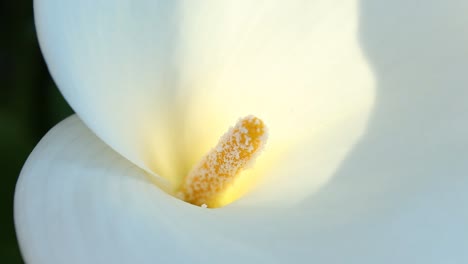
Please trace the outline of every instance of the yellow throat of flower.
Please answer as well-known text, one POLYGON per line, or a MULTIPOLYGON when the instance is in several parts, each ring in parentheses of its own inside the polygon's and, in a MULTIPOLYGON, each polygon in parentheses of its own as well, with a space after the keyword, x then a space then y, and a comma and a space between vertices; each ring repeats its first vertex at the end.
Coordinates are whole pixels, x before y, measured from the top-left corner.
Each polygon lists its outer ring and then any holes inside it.
POLYGON ((177 195, 183 200, 192 204, 205 207, 217 207, 221 206, 219 198, 232 184, 236 179, 238 175, 252 163, 253 163, 257 155, 262 149, 266 142, 267 137, 266 128, 262 120, 253 116, 248 116, 239 120, 237 124, 228 131, 219 141, 216 147, 209 151, 185 178, 177 195))

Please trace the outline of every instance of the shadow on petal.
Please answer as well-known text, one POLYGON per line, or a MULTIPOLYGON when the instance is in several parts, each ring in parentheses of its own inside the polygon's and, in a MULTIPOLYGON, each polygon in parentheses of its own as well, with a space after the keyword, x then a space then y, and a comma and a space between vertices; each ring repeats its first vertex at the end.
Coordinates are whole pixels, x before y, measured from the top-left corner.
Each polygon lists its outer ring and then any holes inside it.
MULTIPOLYGON (((468 3, 461 1, 428 1, 421 3, 414 1, 374 1, 364 0, 361 4, 360 36, 362 47, 375 73, 377 82, 376 101, 366 134, 348 156, 330 182, 319 191, 304 201, 300 207, 301 215, 309 214, 308 223, 320 224, 310 229, 323 235, 328 233, 319 231, 321 224, 334 225, 336 230, 346 226, 339 237, 353 239, 354 246, 341 242, 334 244, 336 250, 342 247, 355 250, 348 253, 355 256, 363 254, 365 259, 381 263, 382 258, 396 262, 415 263, 467 262, 468 256, 461 246, 467 244, 468 231, 466 227, 468 212, 466 208, 468 184, 468 166, 466 160, 468 156, 468 126, 466 122, 468 115, 468 74, 468 20, 466 14, 468 3)), ((337 233, 333 232, 325 236, 335 237, 337 233)))

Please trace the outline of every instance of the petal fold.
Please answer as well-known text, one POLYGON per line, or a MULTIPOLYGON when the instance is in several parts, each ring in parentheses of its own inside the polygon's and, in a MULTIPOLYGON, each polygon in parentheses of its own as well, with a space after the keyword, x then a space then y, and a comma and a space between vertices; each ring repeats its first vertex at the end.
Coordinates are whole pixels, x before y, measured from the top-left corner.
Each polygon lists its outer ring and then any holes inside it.
MULTIPOLYGON (((378 178, 374 181, 354 176, 351 181, 344 177, 335 178, 317 193, 292 206, 248 206, 238 203, 214 210, 192 206, 169 196, 151 183, 147 174, 111 149, 92 133, 75 115, 60 123, 45 136, 30 156, 22 171, 15 194, 15 223, 21 249, 26 262, 31 264, 94 263, 308 263, 312 262, 323 263, 440 263, 444 262, 465 263, 468 259, 465 246, 468 242, 468 212, 466 208, 468 181, 466 174, 465 151, 458 150, 459 158, 431 163, 431 171, 417 171, 420 165, 396 168, 388 173, 393 175, 393 184, 385 184, 379 174, 368 173, 378 178), (446 175, 440 173, 447 163, 453 165, 446 175), (408 174, 414 175, 413 181, 408 181, 408 174)), ((446 144, 443 152, 450 148, 446 144)))

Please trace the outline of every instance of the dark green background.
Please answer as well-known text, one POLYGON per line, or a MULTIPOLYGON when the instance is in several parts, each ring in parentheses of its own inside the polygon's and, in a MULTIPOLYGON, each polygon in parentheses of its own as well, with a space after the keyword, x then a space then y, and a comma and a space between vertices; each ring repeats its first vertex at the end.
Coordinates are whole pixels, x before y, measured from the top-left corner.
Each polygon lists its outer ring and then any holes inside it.
POLYGON ((23 164, 34 147, 45 133, 58 122, 71 114, 71 110, 58 91, 50 77, 40 52, 34 26, 32 0, 0 1, 0 25, 1 29, 0 52, 0 160, 1 169, 0 198, 0 263, 22 263, 15 235, 13 220, 13 201, 15 184, 23 164))

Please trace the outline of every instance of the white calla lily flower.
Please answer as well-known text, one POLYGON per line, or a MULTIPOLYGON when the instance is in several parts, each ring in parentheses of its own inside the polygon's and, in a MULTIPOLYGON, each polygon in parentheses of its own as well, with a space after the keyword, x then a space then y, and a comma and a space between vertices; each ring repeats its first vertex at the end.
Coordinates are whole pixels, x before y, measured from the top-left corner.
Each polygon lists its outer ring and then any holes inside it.
POLYGON ((15 199, 15 222, 21 250, 27 263, 413 263, 467 262, 468 254, 463 248, 468 242, 468 211, 464 205, 468 200, 468 152, 467 99, 468 33, 467 4, 456 0, 424 2, 423 6, 401 0, 391 2, 380 0, 255 1, 123 0, 35 0, 35 14, 39 40, 50 71, 63 94, 77 114, 60 123, 45 136, 26 162, 18 182, 15 199), (251 114, 261 117, 270 129, 268 143, 255 165, 234 184, 222 208, 206 209, 178 200, 173 192, 190 170, 216 143, 225 130, 239 118, 251 114))

